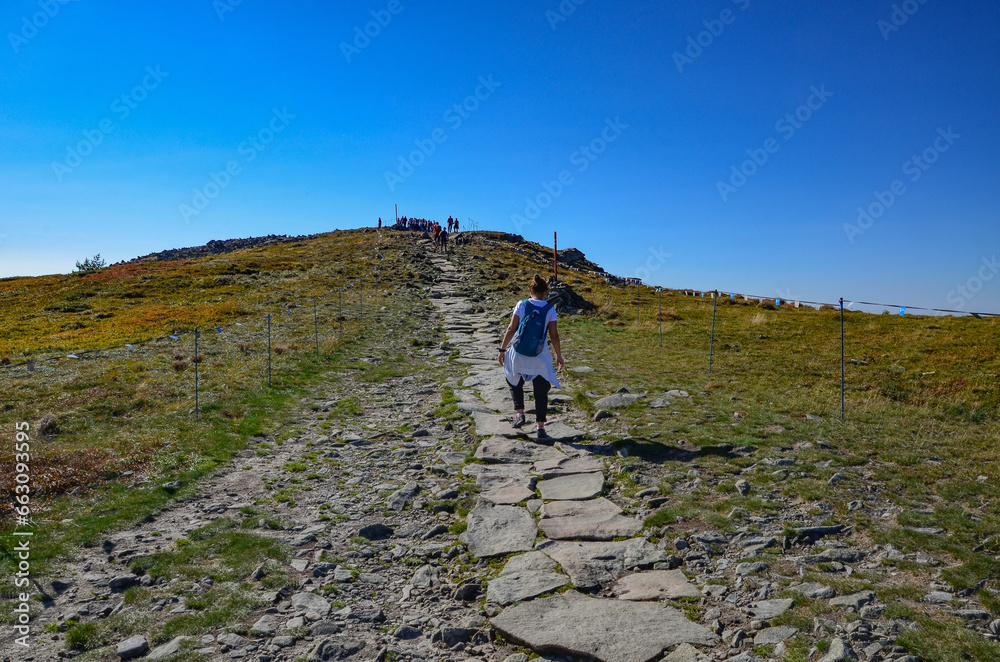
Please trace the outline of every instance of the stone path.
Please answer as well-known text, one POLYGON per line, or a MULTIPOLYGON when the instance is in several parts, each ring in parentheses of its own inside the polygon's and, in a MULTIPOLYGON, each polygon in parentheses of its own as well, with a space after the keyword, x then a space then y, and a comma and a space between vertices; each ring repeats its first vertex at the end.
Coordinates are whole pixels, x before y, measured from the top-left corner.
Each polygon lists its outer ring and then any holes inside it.
MULTIPOLYGON (((580 658, 620 662, 689 662, 803 659, 827 661, 920 662, 896 642, 918 623, 894 615, 878 586, 907 585, 896 564, 903 561, 938 573, 918 594, 924 610, 963 621, 991 641, 1000 640, 1000 621, 983 608, 975 588, 961 591, 940 580, 943 559, 876 545, 843 523, 824 503, 794 503, 769 487, 795 467, 798 454, 817 441, 803 441, 767 452, 721 444, 711 450, 755 462, 726 465, 725 476, 697 462, 702 450, 684 450, 681 435, 661 447, 670 459, 662 464, 629 458, 626 445, 612 455, 608 427, 574 412, 552 413, 550 446, 509 427, 509 396, 496 356, 504 297, 477 286, 473 268, 458 269, 426 244, 411 255, 423 281, 433 278, 429 306, 422 290, 413 310, 421 344, 389 335, 374 342, 363 360, 376 362, 402 349, 419 359, 419 370, 372 384, 349 372, 336 373, 305 397, 290 427, 253 439, 229 467, 189 488, 192 493, 134 528, 115 532, 62 565, 45 586, 52 599, 37 606, 36 637, 28 657, 12 643, 11 628, 0 632, 0 660, 51 660, 78 654, 66 650, 69 623, 152 622, 194 617, 212 601, 238 591, 251 607, 233 623, 182 630, 184 636, 164 637, 151 625, 138 635, 133 628, 82 659, 166 659, 196 651, 199 659, 275 662, 330 660, 357 662, 527 662, 523 645, 548 662, 579 662, 580 658), (133 572, 132 561, 190 544, 191 533, 219 520, 282 543, 291 558, 269 562, 230 581, 133 572), (733 508, 717 532, 698 519, 647 529, 642 522, 657 509, 723 486, 767 503, 767 511, 733 508), (441 383, 452 389, 464 418, 441 412, 441 383), (334 415, 341 399, 364 402, 363 414, 334 415), (125 601, 132 586, 140 597, 125 601)), ((873 492, 856 502, 873 517, 894 517, 893 505, 873 492)), ((653 407, 667 399, 618 398, 614 408, 653 407)), ((665 393, 675 403, 707 398, 709 394, 665 393)), ((549 400, 557 411, 570 399, 556 392, 549 400)), ((878 487, 874 478, 866 475, 865 488, 878 487)))
POLYGON ((644 529, 641 520, 621 515, 621 508, 601 496, 605 487, 604 462, 585 444, 568 444, 585 438, 584 432, 556 419, 545 425, 550 436, 546 446, 510 426, 510 402, 503 370, 495 361, 502 326, 471 309, 452 265, 442 258, 432 260, 442 274, 435 287, 439 296, 433 301, 445 322, 450 344, 458 348, 472 374, 462 382, 464 409, 473 415, 476 434, 483 439, 473 455, 486 465, 467 465, 462 472, 476 476, 481 499, 467 517, 467 529, 461 537, 474 556, 491 557, 510 555, 499 575, 487 582, 487 613, 493 613, 491 624, 509 640, 529 647, 542 654, 557 653, 583 655, 607 662, 647 662, 678 643, 713 645, 718 638, 710 630, 687 619, 680 610, 658 600, 702 595, 679 571, 640 572, 666 560, 666 554, 638 535, 644 529), (572 590, 545 598, 540 597, 571 583, 577 588, 597 592, 614 590, 618 597, 588 597, 572 590))

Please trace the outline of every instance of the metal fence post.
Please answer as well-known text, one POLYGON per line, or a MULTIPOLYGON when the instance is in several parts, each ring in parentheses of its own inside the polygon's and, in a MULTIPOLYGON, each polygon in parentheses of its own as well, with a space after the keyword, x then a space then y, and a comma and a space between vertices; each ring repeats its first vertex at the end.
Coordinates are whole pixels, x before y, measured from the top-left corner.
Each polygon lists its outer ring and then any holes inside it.
POLYGON ((657 292, 658 294, 658 308, 659 330, 659 337, 660 335, 659 343, 661 347, 663 338, 662 327, 662 287, 659 287, 657 292))
POLYGON ((200 337, 200 332, 197 328, 194 335, 195 339, 195 352, 194 356, 195 372, 195 388, 196 410, 196 418, 200 418, 199 391, 199 369, 198 371, 199 363, 198 340, 200 337))
POLYGON ((845 420, 845 401, 846 379, 845 343, 844 301, 844 299, 840 298, 841 344, 841 406, 841 419, 845 420))
POLYGON ((715 290, 713 297, 713 307, 712 326, 710 346, 709 376, 711 377, 714 352, 714 340, 716 317, 717 304, 719 296, 719 291, 715 290))

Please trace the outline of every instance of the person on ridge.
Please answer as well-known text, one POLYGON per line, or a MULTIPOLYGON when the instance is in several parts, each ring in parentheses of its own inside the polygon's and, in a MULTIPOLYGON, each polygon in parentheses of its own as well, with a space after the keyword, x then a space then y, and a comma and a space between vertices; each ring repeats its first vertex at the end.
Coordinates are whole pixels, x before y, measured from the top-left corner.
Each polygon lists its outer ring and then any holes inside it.
POLYGON ((514 405, 515 415, 512 426, 517 429, 525 424, 524 395, 523 388, 526 381, 532 382, 534 394, 536 425, 534 429, 539 439, 548 438, 545 428, 549 391, 551 387, 561 388, 555 370, 561 371, 563 367, 557 324, 557 313, 555 307, 546 301, 548 283, 536 273, 529 287, 530 298, 519 302, 514 309, 510 323, 502 340, 498 360, 503 367, 514 405), (556 359, 556 369, 553 369, 553 360, 546 339, 547 334, 551 339, 556 359))

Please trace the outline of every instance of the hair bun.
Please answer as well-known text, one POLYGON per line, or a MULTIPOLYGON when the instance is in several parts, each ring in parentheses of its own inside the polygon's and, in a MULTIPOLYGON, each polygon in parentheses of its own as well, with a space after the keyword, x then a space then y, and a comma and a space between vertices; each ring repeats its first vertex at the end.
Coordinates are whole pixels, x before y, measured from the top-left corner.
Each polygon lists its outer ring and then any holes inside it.
POLYGON ((529 287, 530 291, 536 294, 543 294, 547 292, 549 288, 546 280, 541 275, 535 274, 529 287))

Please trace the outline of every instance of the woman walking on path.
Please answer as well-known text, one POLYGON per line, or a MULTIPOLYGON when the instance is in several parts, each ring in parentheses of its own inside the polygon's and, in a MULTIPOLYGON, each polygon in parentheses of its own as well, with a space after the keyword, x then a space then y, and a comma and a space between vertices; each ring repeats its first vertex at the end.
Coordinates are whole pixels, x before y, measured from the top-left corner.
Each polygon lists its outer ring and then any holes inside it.
POLYGON ((533 384, 536 419, 535 430, 539 439, 546 439, 545 426, 549 391, 552 386, 560 388, 555 369, 562 370, 563 364, 557 327, 557 313, 555 307, 545 300, 548 290, 548 284, 541 276, 535 275, 529 287, 530 298, 519 302, 513 312, 511 320, 501 343, 498 361, 503 367, 516 412, 512 427, 519 428, 525 423, 524 404, 524 385, 528 380, 533 384), (556 357, 556 369, 546 341, 546 335, 550 336, 556 357))

